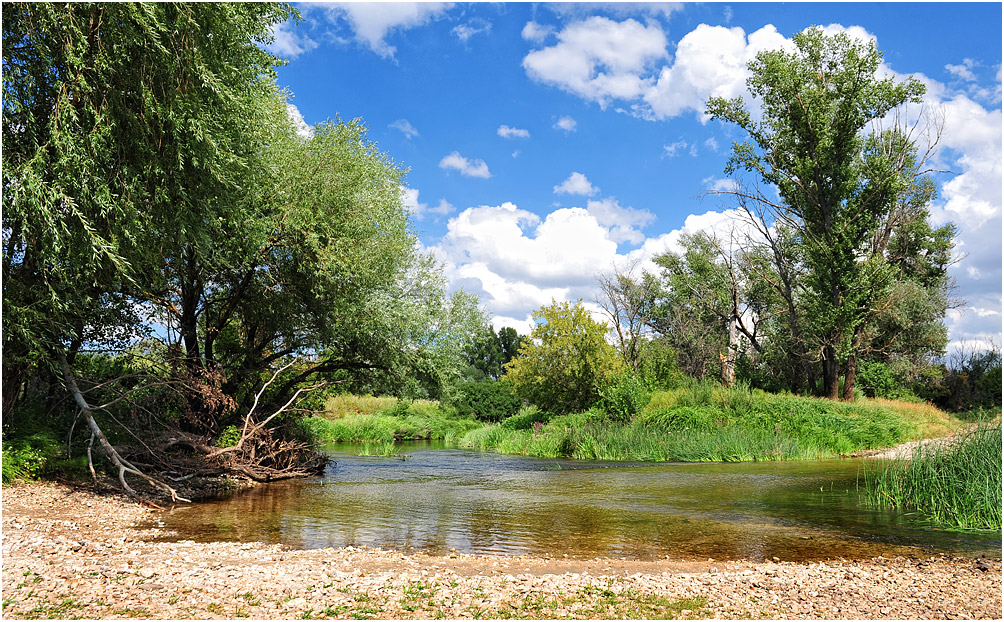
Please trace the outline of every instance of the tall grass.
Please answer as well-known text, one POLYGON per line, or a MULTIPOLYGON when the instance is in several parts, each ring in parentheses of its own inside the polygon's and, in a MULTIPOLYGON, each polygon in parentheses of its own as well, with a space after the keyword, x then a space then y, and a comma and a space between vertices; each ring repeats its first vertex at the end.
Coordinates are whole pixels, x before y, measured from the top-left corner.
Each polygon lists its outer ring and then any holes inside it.
POLYGON ((314 438, 322 442, 376 442, 385 444, 404 440, 441 439, 450 443, 470 430, 483 426, 479 422, 469 419, 452 417, 441 409, 437 402, 422 400, 407 402, 385 397, 337 396, 329 399, 324 415, 307 418, 302 423, 307 432, 314 438))
POLYGON ((1001 529, 1002 507, 1002 442, 1001 422, 982 422, 950 443, 933 443, 917 447, 910 459, 878 460, 875 465, 864 468, 863 486, 866 502, 875 505, 883 505, 919 511, 942 525, 963 529, 1001 529))
POLYGON ((566 457, 580 459, 648 461, 750 461, 814 459, 850 454, 861 450, 892 446, 903 441, 955 428, 959 424, 937 409, 925 405, 905 404, 889 401, 864 400, 848 403, 755 391, 741 384, 726 389, 715 382, 691 382, 679 389, 655 393, 647 405, 629 424, 611 422, 596 410, 536 422, 532 431, 522 424, 526 416, 507 419, 500 424, 465 434, 458 442, 463 447, 541 457, 566 457))
POLYGON ((889 447, 907 440, 950 431, 960 424, 944 413, 924 404, 908 404, 885 400, 864 400, 848 403, 783 394, 769 394, 741 384, 726 388, 717 383, 692 381, 678 389, 653 393, 647 405, 629 422, 613 421, 600 409, 552 418, 530 406, 493 426, 454 416, 435 402, 401 402, 392 398, 331 398, 326 415, 309 419, 304 423, 315 437, 328 442, 384 442, 414 439, 441 439, 457 446, 509 454, 551 458, 560 457, 595 460, 666 461, 745 461, 814 459, 851 454, 859 450, 889 447))

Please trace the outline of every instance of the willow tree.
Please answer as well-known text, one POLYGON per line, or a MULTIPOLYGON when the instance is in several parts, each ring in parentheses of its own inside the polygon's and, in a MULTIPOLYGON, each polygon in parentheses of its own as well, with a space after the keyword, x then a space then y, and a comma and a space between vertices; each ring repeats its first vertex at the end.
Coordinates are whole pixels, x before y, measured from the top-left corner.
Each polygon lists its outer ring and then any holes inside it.
POLYGON ((853 362, 862 350, 861 329, 894 284, 896 272, 882 253, 870 253, 873 238, 905 194, 911 193, 917 178, 923 175, 912 140, 903 129, 881 131, 874 124, 903 104, 919 103, 926 88, 913 77, 901 81, 881 75, 882 56, 872 41, 857 40, 842 33, 830 36, 818 27, 794 35, 794 50, 763 50, 749 65, 748 93, 759 103, 759 114, 753 115, 741 99, 712 98, 706 107, 710 117, 738 125, 750 139, 735 145, 725 171, 732 175, 741 170, 752 173, 758 182, 776 190, 779 201, 769 193, 736 193, 763 204, 777 219, 795 232, 805 273, 800 303, 811 322, 806 351, 817 352, 822 366, 823 394, 836 400, 842 362, 853 362))
MULTIPOLYGON (((16 3, 4 4, 3 35, 3 324, 4 410, 11 408, 30 374, 51 369, 79 396, 69 367, 82 343, 106 345, 112 336, 128 339, 130 331, 143 330, 136 303, 156 291, 162 265, 179 260, 166 249, 180 239, 207 249, 226 232, 225 221, 254 184, 263 128, 274 120, 275 99, 274 68, 280 61, 262 49, 274 25, 290 17, 291 8, 279 4, 16 3)), ((90 427, 101 437, 86 407, 90 427)))
MULTIPOLYGON (((260 129, 272 113, 267 103, 274 95, 273 69, 280 61, 260 48, 274 25, 288 18, 290 9, 277 4, 9 4, 3 7, 3 190, 4 408, 9 407, 31 366, 62 355, 72 357, 74 345, 100 336, 98 308, 111 306, 118 298, 149 289, 149 267, 165 260, 164 245, 180 237, 208 244, 224 210, 239 202, 253 174, 260 129)), ((112 326, 122 320, 121 313, 107 319, 112 326)))

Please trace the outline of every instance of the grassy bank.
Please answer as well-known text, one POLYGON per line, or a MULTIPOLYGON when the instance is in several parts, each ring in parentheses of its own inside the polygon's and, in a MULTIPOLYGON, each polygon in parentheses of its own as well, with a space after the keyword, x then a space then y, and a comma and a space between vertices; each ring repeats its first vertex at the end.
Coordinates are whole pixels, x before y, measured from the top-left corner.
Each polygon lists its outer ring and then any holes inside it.
POLYGON ((645 407, 626 423, 611 421, 607 414, 597 409, 553 418, 527 407, 517 415, 492 425, 455 416, 434 402, 399 402, 395 399, 345 396, 329 400, 326 416, 309 419, 307 425, 317 438, 326 442, 388 442, 413 439, 441 439, 461 447, 525 456, 595 460, 717 462, 815 459, 849 454, 863 450, 889 447, 908 440, 944 435, 956 429, 961 422, 928 405, 886 400, 863 400, 849 404, 783 394, 770 394, 740 386, 727 389, 712 383, 695 383, 683 388, 653 394, 645 407))
POLYGON ((863 487, 867 501, 875 505, 885 505, 923 513, 939 524, 962 529, 1002 529, 1002 440, 1001 423, 999 419, 995 422, 982 422, 950 443, 934 443, 917 447, 910 459, 882 460, 867 468, 863 475, 863 487))
POLYGON ((303 424, 313 437, 323 443, 342 442, 367 443, 378 443, 382 445, 381 452, 387 453, 387 444, 397 441, 431 439, 453 442, 471 430, 479 428, 484 425, 472 419, 453 417, 436 402, 424 400, 409 402, 390 397, 354 396, 335 396, 326 401, 324 416, 307 418, 303 424))

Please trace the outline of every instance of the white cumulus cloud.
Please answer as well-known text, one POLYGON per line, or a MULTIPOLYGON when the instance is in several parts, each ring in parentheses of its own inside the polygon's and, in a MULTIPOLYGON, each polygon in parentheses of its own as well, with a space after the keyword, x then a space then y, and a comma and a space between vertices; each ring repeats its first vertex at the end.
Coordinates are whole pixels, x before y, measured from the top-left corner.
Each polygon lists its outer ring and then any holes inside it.
POLYGON ((271 53, 287 59, 295 59, 299 55, 317 48, 319 44, 304 33, 297 31, 295 23, 290 19, 275 26, 272 33, 274 41, 264 47, 271 53))
POLYGON ((539 43, 548 37, 554 31, 554 27, 541 25, 533 21, 531 21, 525 25, 521 32, 522 37, 526 40, 533 41, 539 43))
POLYGON ((455 151, 446 156, 440 161, 439 166, 445 169, 453 169, 459 171, 462 175, 470 177, 486 178, 490 178, 491 174, 485 161, 478 159, 468 159, 455 151))
POLYGON ((529 138, 530 134, 528 130, 519 128, 511 127, 507 125, 502 125, 497 129, 497 134, 501 137, 509 139, 510 138, 529 138))
POLYGON ((523 67, 530 77, 541 82, 557 86, 605 107, 612 99, 632 99, 642 94, 651 82, 642 76, 654 61, 667 57, 667 38, 656 22, 644 25, 633 19, 617 22, 598 15, 570 24, 557 34, 558 41, 555 45, 531 52, 524 58, 523 67))
POLYGON ((578 195, 591 196, 600 190, 593 186, 584 174, 577 172, 572 172, 568 178, 558 185, 554 186, 553 191, 557 194, 574 194, 578 195))
POLYGON ((367 45, 372 51, 385 58, 393 58, 397 49, 385 41, 385 37, 393 30, 402 30, 422 25, 442 15, 451 5, 450 3, 398 2, 343 2, 325 6, 330 20, 335 23, 341 18, 346 20, 351 27, 357 40, 367 45))
POLYGON ((571 116, 563 116, 554 123, 553 127, 556 129, 560 129, 568 133, 576 131, 577 123, 571 116))
POLYGON ((311 139, 314 135, 314 131, 313 127, 306 123, 303 116, 295 105, 287 102, 286 107, 288 115, 294 127, 297 134, 303 138, 311 139))

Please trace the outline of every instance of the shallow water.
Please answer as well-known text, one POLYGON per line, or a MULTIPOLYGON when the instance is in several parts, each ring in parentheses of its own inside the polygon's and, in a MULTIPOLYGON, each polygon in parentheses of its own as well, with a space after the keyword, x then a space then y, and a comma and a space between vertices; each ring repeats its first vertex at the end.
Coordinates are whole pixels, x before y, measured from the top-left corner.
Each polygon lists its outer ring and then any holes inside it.
POLYGON ((334 462, 321 478, 257 487, 223 499, 175 509, 161 516, 165 527, 178 533, 177 539, 279 542, 297 548, 364 546, 445 553, 450 550, 483 554, 551 554, 582 558, 603 557, 697 559, 778 559, 796 561, 900 555, 927 555, 940 552, 1001 558, 1001 532, 957 533, 934 529, 912 514, 863 507, 857 502, 856 481, 862 460, 723 464, 633 464, 537 459, 443 448, 433 443, 412 443, 400 447, 407 457, 359 457, 360 447, 342 445, 329 448, 334 462))

